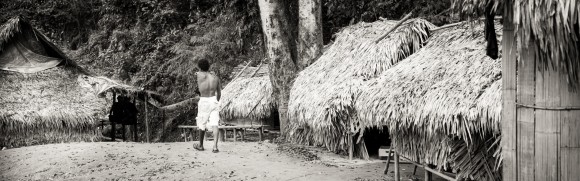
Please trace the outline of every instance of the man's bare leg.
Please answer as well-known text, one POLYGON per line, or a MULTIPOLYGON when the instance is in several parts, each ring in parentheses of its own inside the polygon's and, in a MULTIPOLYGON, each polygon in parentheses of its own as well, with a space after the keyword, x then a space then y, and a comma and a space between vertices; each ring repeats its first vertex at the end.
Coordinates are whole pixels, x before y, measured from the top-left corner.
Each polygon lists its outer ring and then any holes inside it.
POLYGON ((203 130, 199 130, 199 145, 195 145, 195 144, 193 145, 194 149, 201 151, 203 151, 203 149, 204 151, 203 144, 205 133, 207 131, 203 130))
POLYGON ((213 152, 215 153, 219 152, 218 147, 219 133, 218 126, 212 126, 214 141, 214 145, 213 152))

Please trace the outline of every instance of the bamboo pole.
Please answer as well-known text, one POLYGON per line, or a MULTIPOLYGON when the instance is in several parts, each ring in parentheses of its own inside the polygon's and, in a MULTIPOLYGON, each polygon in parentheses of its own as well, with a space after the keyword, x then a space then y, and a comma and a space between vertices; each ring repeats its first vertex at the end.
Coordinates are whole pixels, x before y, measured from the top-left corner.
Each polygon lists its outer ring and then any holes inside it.
POLYGON ((504 4, 504 21, 502 47, 503 58, 502 63, 502 122, 501 120, 502 128, 502 147, 503 167, 502 171, 503 180, 517 180, 516 145, 517 141, 516 108, 516 52, 515 37, 513 21, 513 13, 512 8, 513 4, 513 0, 506 0, 504 4))
POLYGON ((253 62, 253 59, 249 61, 239 73, 238 71, 238 74, 231 80, 233 81, 234 80, 241 75, 250 64, 251 63, 253 62))
MULTIPOLYGON (((522 164, 520 170, 526 169, 532 171, 531 173, 527 172, 525 176, 520 179, 529 178, 545 181, 554 180, 559 180, 560 148, 560 140, 559 136, 561 119, 560 114, 561 111, 555 110, 547 110, 527 108, 521 107, 517 109, 532 109, 531 117, 535 125, 534 129, 530 130, 532 137, 528 138, 534 143, 531 158, 523 157, 518 158, 518 164, 522 162, 527 164, 522 164)), ((533 48, 529 48, 520 52, 525 56, 521 56, 522 61, 529 64, 536 64, 531 70, 535 75, 536 80, 532 86, 535 86, 535 104, 539 106, 549 107, 554 106, 561 106, 561 89, 569 90, 567 84, 560 85, 560 79, 561 71, 543 67, 538 57, 534 56, 539 53, 533 48)))
MULTIPOLYGON (((534 132, 535 126, 534 109, 525 107, 516 107, 517 131, 516 156, 517 154, 517 178, 521 180, 525 180, 534 181, 534 172, 535 137, 534 132)), ((536 72, 535 69, 534 56, 530 50, 523 50, 520 53, 521 62, 517 63, 517 79, 516 102, 526 104, 534 104, 536 97, 536 81, 535 76, 536 72), (528 61, 530 59, 533 61, 528 61)))
POLYGON ((254 77, 255 75, 260 69, 263 65, 264 60, 261 60, 261 61, 259 65, 255 71, 254 71, 250 77, 254 77))
POLYGON ((376 40, 375 39, 375 43, 378 43, 379 42, 387 36, 392 32, 398 28, 398 27, 412 16, 412 12, 415 10, 413 10, 410 12, 403 18, 394 26, 388 31, 376 40))
MULTIPOLYGON (((577 168, 580 168, 580 130, 580 110, 575 110, 571 111, 558 111, 561 115, 559 135, 560 139, 559 152, 559 156, 560 162, 558 166, 560 170, 560 179, 563 181, 569 181, 578 180, 580 177, 580 173, 577 168)), ((561 94, 560 96, 561 106, 571 107, 574 106, 580 106, 580 91, 572 91, 564 87, 567 83, 567 75, 561 74, 560 83, 562 86, 560 90, 561 94)))

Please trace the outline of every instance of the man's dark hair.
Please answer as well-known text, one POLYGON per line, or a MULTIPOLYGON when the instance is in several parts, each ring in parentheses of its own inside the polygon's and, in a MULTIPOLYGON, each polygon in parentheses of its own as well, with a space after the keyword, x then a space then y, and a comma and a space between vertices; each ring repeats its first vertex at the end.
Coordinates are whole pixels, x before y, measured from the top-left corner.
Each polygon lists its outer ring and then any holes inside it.
POLYGON ((199 60, 197 64, 198 64, 198 68, 202 70, 203 71, 208 71, 210 67, 210 66, 209 62, 205 59, 200 59, 202 60, 199 60))

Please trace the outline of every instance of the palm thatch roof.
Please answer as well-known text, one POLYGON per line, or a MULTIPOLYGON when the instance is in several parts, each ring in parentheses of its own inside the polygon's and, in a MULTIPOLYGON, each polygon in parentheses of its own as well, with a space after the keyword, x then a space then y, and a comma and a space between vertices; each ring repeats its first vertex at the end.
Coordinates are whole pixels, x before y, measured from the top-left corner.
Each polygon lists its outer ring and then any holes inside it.
MULTIPOLYGON (((535 49, 536 55, 544 69, 555 68, 568 75, 568 83, 575 87, 580 86, 580 50, 580 19, 580 1, 576 0, 557 0, 553 1, 531 0, 515 0, 508 11, 513 12, 513 21, 518 39, 518 49, 520 50, 528 48, 535 49)), ((464 14, 471 16, 480 16, 487 3, 491 3, 495 9, 499 9, 504 6, 505 0, 499 0, 479 1, 477 0, 454 0, 454 8, 464 14)), ((533 59, 521 61, 535 61, 533 59)))
POLYGON ((268 76, 268 65, 262 65, 258 67, 248 67, 245 69, 239 65, 234 71, 233 75, 240 75, 235 79, 233 80, 224 87, 222 91, 222 95, 220 101, 220 117, 226 121, 238 118, 250 118, 258 120, 269 117, 276 106, 272 92, 272 88, 270 80, 268 76), (236 72, 242 70, 244 72, 236 72))
POLYGON ((0 100, 0 134, 0 146, 21 146, 50 143, 65 141, 94 141, 99 140, 96 130, 96 126, 100 117, 104 117, 108 107, 105 99, 98 98, 97 94, 92 94, 89 90, 78 85, 77 80, 78 70, 60 66, 39 72, 29 74, 0 70, 0 81, 2 85, 0 100))
MULTIPOLYGON (((425 163, 437 165, 441 168, 451 167, 461 177, 469 177, 478 180, 495 180, 501 177, 495 167, 498 162, 500 126, 501 114, 501 59, 494 60, 486 56, 486 46, 483 24, 475 24, 471 28, 467 23, 441 31, 434 32, 427 45, 395 66, 381 74, 380 78, 371 81, 357 99, 355 108, 359 119, 354 124, 357 128, 382 125, 388 125, 393 145, 398 152, 409 158, 425 163)), ((501 24, 496 23, 496 32, 500 33, 498 39, 501 40, 501 24)))
MULTIPOLYGON (((0 136, 0 146, 12 147, 68 141, 95 141, 100 139, 96 127, 99 119, 105 116, 112 103, 100 97, 106 96, 104 92, 117 91, 134 92, 138 95, 153 95, 141 89, 117 83, 109 79, 101 77, 94 77, 78 66, 37 30, 31 27, 26 21, 16 18, 10 20, 0 28, 0 48, 20 44, 36 44, 37 48, 43 49, 43 57, 62 59, 64 63, 60 63, 55 67, 48 67, 43 70, 25 73, 17 71, 0 70, 0 96, 0 136), (31 33, 37 38, 29 39, 17 38, 27 33, 31 33)), ((1 55, 14 52, 0 51, 0 58, 11 57, 1 55)), ((25 45, 22 49, 28 49, 25 45)), ((7 59, 3 60, 12 61, 7 59)))
POLYGON ((291 90, 288 108, 290 121, 289 138, 296 142, 306 144, 322 145, 333 151, 347 150, 346 133, 350 129, 349 120, 353 117, 354 96, 358 94, 365 81, 373 78, 421 48, 430 35, 429 30, 435 26, 422 19, 412 19, 405 23, 380 42, 375 43, 376 39, 395 25, 397 21, 384 20, 371 23, 362 22, 345 28, 338 33, 336 40, 318 60, 300 73, 296 79, 291 90))
POLYGON ((148 103, 156 107, 161 107, 161 105, 165 103, 165 101, 162 95, 156 92, 143 89, 144 88, 123 84, 109 78, 101 76, 83 75, 78 75, 78 81, 81 86, 92 89, 94 93, 101 97, 106 97, 107 92, 113 92, 119 94, 127 95, 129 97, 138 99, 143 100, 147 100, 148 103))

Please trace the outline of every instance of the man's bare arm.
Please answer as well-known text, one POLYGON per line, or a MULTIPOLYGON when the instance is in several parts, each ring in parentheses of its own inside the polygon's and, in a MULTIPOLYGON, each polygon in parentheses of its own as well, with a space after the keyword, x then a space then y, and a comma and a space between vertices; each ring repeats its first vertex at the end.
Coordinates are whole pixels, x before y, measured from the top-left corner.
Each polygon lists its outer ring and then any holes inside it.
POLYGON ((216 96, 218 101, 220 100, 221 96, 221 87, 222 89, 221 84, 221 82, 219 78, 217 78, 217 85, 216 96))

